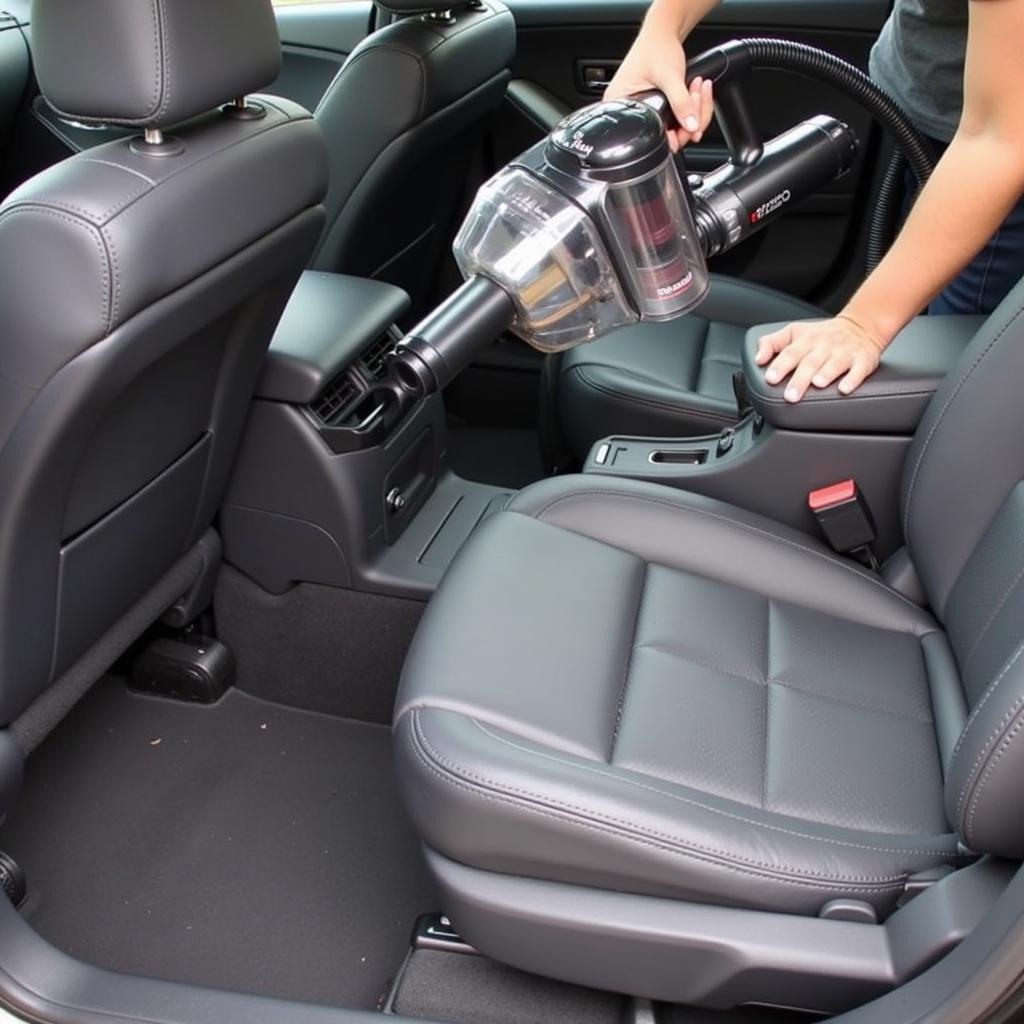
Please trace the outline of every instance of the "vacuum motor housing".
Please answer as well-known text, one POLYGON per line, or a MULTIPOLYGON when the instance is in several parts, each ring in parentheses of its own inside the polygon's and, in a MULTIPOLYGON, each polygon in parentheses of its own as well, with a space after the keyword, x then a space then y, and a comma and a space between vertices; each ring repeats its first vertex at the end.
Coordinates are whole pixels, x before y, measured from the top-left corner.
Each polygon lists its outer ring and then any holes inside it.
POLYGON ((567 116, 547 138, 524 153, 482 187, 454 243, 454 255, 464 276, 484 276, 504 289, 515 308, 513 331, 541 351, 558 351, 592 340, 631 322, 671 320, 695 308, 705 297, 709 282, 706 258, 735 245, 851 166, 858 144, 853 132, 844 123, 821 114, 724 164, 691 186, 680 174, 665 133, 673 118, 663 95, 652 92, 642 97, 596 103, 567 116))
POLYGON ((708 288, 708 274, 685 186, 676 167, 660 113, 642 101, 629 99, 596 104, 579 110, 562 121, 547 139, 529 149, 483 187, 454 244, 455 257, 464 275, 483 274, 504 287, 517 307, 514 331, 537 348, 557 352, 639 320, 669 320, 684 313, 701 302, 708 288))

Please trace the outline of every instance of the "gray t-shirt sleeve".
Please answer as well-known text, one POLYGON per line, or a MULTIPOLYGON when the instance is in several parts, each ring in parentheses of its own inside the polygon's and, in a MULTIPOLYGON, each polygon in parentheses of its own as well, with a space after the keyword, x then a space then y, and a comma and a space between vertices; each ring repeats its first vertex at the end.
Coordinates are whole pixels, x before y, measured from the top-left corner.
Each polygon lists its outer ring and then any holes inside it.
POLYGON ((871 52, 869 69, 872 79, 896 99, 923 133, 947 143, 956 131, 963 105, 963 79, 967 40, 968 0, 896 0, 893 10, 871 52))

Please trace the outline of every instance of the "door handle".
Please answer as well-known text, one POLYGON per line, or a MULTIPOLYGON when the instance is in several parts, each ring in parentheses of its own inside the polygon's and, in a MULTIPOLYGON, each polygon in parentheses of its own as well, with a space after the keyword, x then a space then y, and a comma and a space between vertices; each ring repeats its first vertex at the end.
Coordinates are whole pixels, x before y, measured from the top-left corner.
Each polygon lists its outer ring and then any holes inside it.
POLYGON ((576 60, 576 86, 581 93, 599 95, 603 94, 607 86, 620 64, 619 60, 591 59, 576 60))

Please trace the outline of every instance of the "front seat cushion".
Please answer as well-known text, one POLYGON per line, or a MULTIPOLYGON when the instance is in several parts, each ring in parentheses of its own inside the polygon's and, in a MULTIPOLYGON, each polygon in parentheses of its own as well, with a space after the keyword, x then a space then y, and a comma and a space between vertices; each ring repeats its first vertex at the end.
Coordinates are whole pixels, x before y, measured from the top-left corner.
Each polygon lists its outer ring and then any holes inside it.
POLYGON ((958 859, 958 843, 943 812, 943 775, 926 669, 948 646, 935 620, 869 573, 797 532, 718 501, 633 481, 564 476, 530 487, 479 528, 453 564, 427 611, 406 665, 395 721, 399 768, 416 824, 430 847, 456 862, 495 872, 713 904, 813 915, 833 898, 855 898, 891 912, 909 874, 958 859))
POLYGON ((757 324, 828 316, 822 310, 772 289, 713 274, 709 293, 696 314, 661 323, 643 323, 622 329, 596 341, 568 351, 563 358, 558 385, 558 411, 563 430, 576 456, 584 458, 595 440, 611 435, 674 437, 716 433, 737 420, 737 409, 732 387, 733 373, 741 368, 743 342, 747 329, 757 324))

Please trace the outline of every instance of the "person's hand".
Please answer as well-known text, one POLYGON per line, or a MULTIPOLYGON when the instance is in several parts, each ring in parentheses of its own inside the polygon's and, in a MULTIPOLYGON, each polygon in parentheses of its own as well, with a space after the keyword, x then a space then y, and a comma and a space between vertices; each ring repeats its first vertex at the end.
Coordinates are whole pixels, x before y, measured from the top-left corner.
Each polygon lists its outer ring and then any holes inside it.
POLYGON ((824 389, 840 378, 838 386, 840 393, 847 395, 857 389, 878 366, 881 354, 887 343, 847 316, 840 315, 829 320, 793 323, 760 339, 756 359, 757 365, 768 365, 765 376, 768 383, 774 385, 792 375, 784 393, 785 401, 798 403, 811 385, 824 389))
POLYGON ((620 99, 654 89, 663 92, 668 100, 679 127, 668 132, 668 141, 674 153, 689 142, 698 142, 713 118, 712 82, 698 77, 686 87, 686 60, 682 46, 671 33, 657 30, 642 29, 604 92, 604 99, 620 99))

